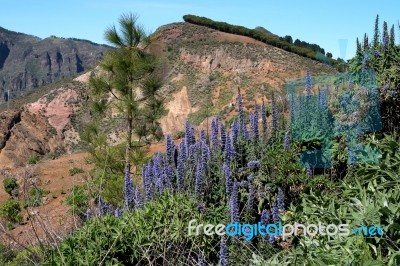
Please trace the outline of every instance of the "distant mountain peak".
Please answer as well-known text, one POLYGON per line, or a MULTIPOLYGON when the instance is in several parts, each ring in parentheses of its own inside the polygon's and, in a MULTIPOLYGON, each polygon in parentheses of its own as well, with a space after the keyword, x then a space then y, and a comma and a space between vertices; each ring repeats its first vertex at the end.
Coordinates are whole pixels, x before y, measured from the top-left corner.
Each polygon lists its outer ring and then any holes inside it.
POLYGON ((27 91, 68 77, 73 76, 95 66, 102 57, 105 51, 111 47, 98 44, 90 41, 73 38, 61 38, 53 36, 44 39, 34 36, 22 33, 16 32, 0 27, 0 104, 23 94, 27 91))

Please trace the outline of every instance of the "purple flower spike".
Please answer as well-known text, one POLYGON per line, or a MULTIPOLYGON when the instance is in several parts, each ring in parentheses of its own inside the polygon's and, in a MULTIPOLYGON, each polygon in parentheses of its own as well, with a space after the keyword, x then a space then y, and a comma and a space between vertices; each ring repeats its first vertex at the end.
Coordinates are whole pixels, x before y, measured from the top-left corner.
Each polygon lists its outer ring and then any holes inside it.
POLYGON ((188 154, 188 150, 187 148, 185 139, 182 139, 182 140, 179 146, 179 156, 183 156, 180 158, 184 161, 186 161, 188 154))
POLYGON ((224 150, 223 157, 224 155, 224 162, 229 163, 233 158, 232 157, 232 153, 235 151, 232 151, 233 147, 233 145, 231 143, 231 139, 229 135, 228 134, 225 145, 226 146, 224 150))
POLYGON ((197 262, 197 266, 206 266, 207 264, 207 263, 202 254, 201 250, 198 251, 197 259, 198 257, 197 262))
POLYGON ((258 122, 258 115, 254 114, 252 116, 251 114, 250 124, 251 122, 252 135, 254 140, 257 141, 259 137, 258 122))
POLYGON ((239 133, 239 129, 238 122, 235 120, 234 120, 231 125, 232 142, 234 145, 237 141, 239 133))
POLYGON ((204 173, 203 164, 201 158, 198 160, 197 167, 195 183, 195 192, 196 194, 200 194, 202 190, 202 188, 204 177, 204 173))
POLYGON ((229 266, 229 257, 227 245, 227 241, 225 237, 223 237, 221 238, 220 247, 220 265, 223 266, 229 266))
POLYGON ((155 183, 155 187, 157 192, 160 194, 162 194, 164 191, 164 175, 162 174, 163 175, 159 175, 155 183))
POLYGON ((218 119, 214 117, 211 123, 211 142, 213 150, 217 150, 219 144, 218 141, 218 135, 219 131, 218 126, 218 119))
POLYGON ((119 218, 121 215, 120 209, 121 208, 117 207, 114 214, 115 216, 115 217, 119 218))
POLYGON ((203 129, 201 129, 200 134, 200 140, 206 142, 206 137, 205 130, 203 129))
POLYGON ((238 92, 237 100, 238 112, 239 123, 240 123, 244 120, 244 116, 243 105, 242 98, 240 94, 240 92, 238 92))
POLYGON ((145 190, 145 195, 146 201, 150 201, 152 198, 152 188, 151 175, 149 172, 150 167, 149 169, 147 166, 143 166, 142 169, 142 178, 143 186, 145 190))
POLYGON ((250 186, 248 194, 247 204, 246 207, 247 205, 247 210, 251 213, 253 210, 253 208, 255 200, 255 190, 253 186, 250 186))
POLYGON ((278 188, 277 202, 277 206, 279 210, 284 210, 284 194, 281 188, 278 188))
POLYGON ((225 180, 226 190, 227 198, 229 199, 231 196, 232 191, 233 187, 233 183, 231 177, 231 171, 229 165, 226 163, 224 163, 223 168, 223 175, 225 180))
POLYGON ((280 221, 279 213, 279 209, 277 205, 277 202, 274 202, 272 206, 272 212, 273 222, 276 223, 280 221))
POLYGON ((240 184, 238 182, 234 182, 232 191, 230 199, 230 205, 231 221, 232 223, 237 222, 239 222, 239 188, 240 184))
POLYGON ((89 220, 91 217, 91 210, 88 208, 86 211, 86 220, 89 220))
POLYGON ((175 146, 173 141, 169 133, 166 137, 166 157, 168 162, 172 164, 174 151, 174 146, 175 146))
POLYGON ((108 210, 108 206, 107 205, 101 197, 99 195, 99 205, 101 213, 101 215, 103 215, 107 214, 108 210))
POLYGON ((143 207, 143 198, 142 191, 141 191, 139 186, 137 185, 136 184, 135 191, 135 199, 134 197, 135 206, 136 208, 140 208, 143 207))
POLYGON ((250 141, 250 137, 249 132, 248 132, 246 123, 244 121, 243 119, 243 121, 240 128, 241 128, 241 129, 243 136, 244 140, 246 141, 250 141))
POLYGON ((267 118, 266 107, 264 101, 264 99, 262 105, 261 110, 262 124, 263 134, 266 135, 267 133, 268 126, 267 122, 267 118))
POLYGON ((178 150, 178 146, 175 145, 174 148, 173 160, 174 162, 174 167, 177 168, 178 158, 179 153, 178 150))
POLYGON ((177 175, 177 186, 179 191, 182 191, 184 186, 184 175, 185 167, 184 154, 180 153, 178 157, 177 175))
POLYGON ((307 96, 311 96, 313 87, 312 86, 311 76, 309 71, 307 69, 306 78, 306 82, 305 95, 307 96))
POLYGON ((132 209, 135 207, 134 200, 134 193, 135 193, 131 178, 130 177, 130 171, 129 167, 126 167, 125 171, 124 182, 124 208, 128 210, 128 209, 132 209))
POLYGON ((262 212, 261 217, 261 224, 265 226, 269 224, 270 219, 270 215, 268 211, 264 209, 262 212))
POLYGON ((192 131, 192 127, 188 120, 187 120, 185 124, 185 134, 186 146, 189 147, 191 146, 189 145, 195 144, 191 142, 193 142, 192 131))
POLYGON ((226 133, 225 127, 221 122, 220 126, 220 130, 221 140, 222 151, 224 151, 226 147, 227 136, 226 133))

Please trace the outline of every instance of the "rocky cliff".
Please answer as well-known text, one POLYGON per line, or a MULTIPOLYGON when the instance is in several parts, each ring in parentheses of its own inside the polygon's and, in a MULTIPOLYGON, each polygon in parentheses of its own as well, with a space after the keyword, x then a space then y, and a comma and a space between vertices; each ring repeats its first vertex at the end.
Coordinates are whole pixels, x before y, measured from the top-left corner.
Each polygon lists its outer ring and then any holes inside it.
POLYGON ((23 94, 27 91, 43 85, 51 83, 82 72, 94 66, 104 53, 109 47, 103 45, 99 45, 86 40, 70 39, 51 37, 45 39, 41 39, 37 37, 11 31, 5 29, 0 27, 0 104, 23 94))
POLYGON ((82 108, 85 103, 86 95, 86 86, 78 80, 65 84, 58 88, 49 92, 41 97, 35 102, 23 105, 20 109, 4 111, 0 113, 0 167, 12 168, 24 165, 31 156, 34 155, 55 157, 66 152, 71 152, 79 142, 79 135, 77 131, 80 127, 82 120, 76 122, 76 116, 82 108))

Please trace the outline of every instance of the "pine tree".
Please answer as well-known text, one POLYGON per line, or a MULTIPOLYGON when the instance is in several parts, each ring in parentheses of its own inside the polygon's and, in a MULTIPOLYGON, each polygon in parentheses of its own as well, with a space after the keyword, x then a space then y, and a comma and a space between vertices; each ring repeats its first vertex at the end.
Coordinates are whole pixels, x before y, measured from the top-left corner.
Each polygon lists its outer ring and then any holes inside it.
POLYGON ((390 31, 390 41, 389 43, 390 47, 394 47, 395 45, 395 29, 393 24, 390 31))
POLYGON ((357 49, 356 52, 358 54, 362 53, 361 52, 361 44, 358 38, 357 37, 356 43, 357 47, 355 48, 357 49))
POLYGON ((379 46, 380 33, 379 32, 379 15, 376 16, 375 24, 373 40, 373 47, 376 48, 379 46))
MULTIPOLYGON (((105 38, 108 43, 112 45, 115 49, 111 49, 105 55, 100 64, 101 74, 92 76, 89 83, 93 100, 92 109, 92 115, 98 115, 98 120, 110 110, 118 110, 123 120, 126 124, 126 136, 125 167, 122 169, 130 169, 131 159, 132 156, 140 156, 140 150, 143 145, 140 141, 150 135, 157 137, 159 131, 162 135, 158 121, 164 111, 162 97, 158 94, 162 84, 155 72, 157 64, 156 58, 145 50, 150 43, 150 38, 145 32, 143 28, 137 21, 137 16, 131 13, 121 15, 119 21, 119 30, 114 26, 107 28, 105 32, 105 38), (133 138, 135 132, 139 139, 139 144, 133 145, 133 138), (141 93, 136 93, 139 87, 141 93), (110 102, 110 97, 113 98, 110 102)), ((95 125, 91 125, 93 130, 95 125)), ((86 140, 90 140, 90 135, 86 140)))

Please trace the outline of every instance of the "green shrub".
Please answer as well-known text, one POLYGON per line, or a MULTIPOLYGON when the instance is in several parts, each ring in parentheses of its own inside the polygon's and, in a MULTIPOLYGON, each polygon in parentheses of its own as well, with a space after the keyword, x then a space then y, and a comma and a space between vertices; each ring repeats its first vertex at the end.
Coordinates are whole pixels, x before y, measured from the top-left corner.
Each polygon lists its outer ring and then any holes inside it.
POLYGON ((37 164, 40 160, 41 159, 39 155, 36 153, 34 153, 28 158, 27 163, 30 164, 37 164))
POLYGON ((6 263, 11 261, 15 258, 16 254, 16 252, 8 247, 2 244, 0 244, 0 265, 6 265, 6 263))
POLYGON ((18 190, 19 186, 15 177, 8 177, 3 180, 3 184, 6 192, 10 195, 12 195, 12 193, 14 190, 18 190))
POLYGON ((77 174, 84 173, 84 170, 82 168, 72 167, 74 168, 70 168, 69 171, 69 175, 72 176, 76 175, 77 174))
POLYGON ((42 189, 35 187, 34 187, 29 191, 28 202, 28 206, 31 207, 36 207, 41 205, 42 203, 42 198, 44 195, 49 193, 49 191, 46 191, 42 189))
MULTIPOLYGON (((167 192, 154 201, 148 203, 141 209, 126 213, 120 219, 112 215, 107 215, 101 218, 91 218, 79 231, 75 232, 74 236, 65 240, 59 248, 59 252, 55 250, 46 265, 57 265, 63 262, 67 265, 100 265, 102 260, 105 265, 139 265, 151 261, 158 265, 187 265, 194 260, 191 248, 196 251, 200 245, 204 245, 206 238, 199 236, 187 236, 187 223, 193 219, 197 219, 198 223, 202 223, 202 218, 194 202, 181 194, 172 195, 167 192)), ((209 249, 218 243, 212 241, 213 237, 209 235, 207 242, 209 249)))
POLYGON ((1 205, 0 206, 0 216, 13 223, 20 222, 22 221, 22 217, 20 213, 21 209, 21 207, 18 201, 13 199, 9 199, 1 205))
POLYGON ((32 246, 34 247, 29 247, 29 250, 25 249, 22 250, 18 252, 14 252, 14 257, 6 263, 0 265, 9 266, 25 266, 42 265, 45 255, 39 246, 32 246))
POLYGON ((69 206, 71 206, 71 210, 75 215, 76 213, 79 217, 83 218, 85 214, 88 207, 88 202, 89 196, 84 186, 80 185, 75 185, 74 187, 70 189, 70 194, 67 196, 66 201, 69 206))

